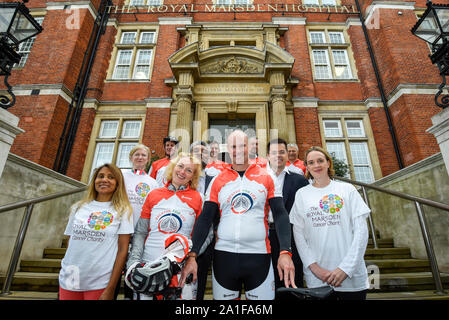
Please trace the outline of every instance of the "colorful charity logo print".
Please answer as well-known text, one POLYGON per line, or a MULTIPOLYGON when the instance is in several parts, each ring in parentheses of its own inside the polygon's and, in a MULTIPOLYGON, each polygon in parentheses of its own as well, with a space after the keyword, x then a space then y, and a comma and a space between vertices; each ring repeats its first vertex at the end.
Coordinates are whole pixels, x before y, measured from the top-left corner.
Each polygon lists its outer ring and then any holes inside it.
POLYGON ((326 213, 337 213, 342 209, 343 205, 343 199, 339 196, 335 194, 330 194, 328 195, 323 197, 320 201, 320 208, 326 213))
POLYGON ((239 193, 235 195, 234 195, 231 200, 231 210, 236 214, 242 214, 246 212, 251 209, 254 203, 254 201, 250 195, 246 193, 239 193))
POLYGON ((159 231, 165 234, 169 234, 178 232, 181 229, 182 225, 182 221, 180 217, 176 214, 170 213, 164 215, 159 219, 158 226, 159 231))
POLYGON ((135 190, 136 194, 142 197, 146 197, 150 190, 150 186, 147 184, 143 182, 142 182, 137 185, 136 186, 135 190))
POLYGON ((109 212, 105 210, 101 212, 94 212, 90 215, 87 223, 90 228, 96 230, 103 230, 113 222, 113 215, 109 212))

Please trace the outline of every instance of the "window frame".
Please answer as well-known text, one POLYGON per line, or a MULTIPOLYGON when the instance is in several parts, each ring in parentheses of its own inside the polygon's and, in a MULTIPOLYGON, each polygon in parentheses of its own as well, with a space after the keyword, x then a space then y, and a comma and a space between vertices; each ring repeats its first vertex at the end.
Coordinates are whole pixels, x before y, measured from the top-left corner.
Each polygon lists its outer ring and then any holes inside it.
POLYGON ((344 145, 346 159, 342 159, 350 166, 350 175, 346 176, 356 181, 356 167, 368 167, 372 181, 361 181, 364 182, 371 183, 375 181, 377 173, 380 168, 374 167, 373 157, 377 157, 376 149, 374 151, 375 146, 371 146, 370 137, 367 132, 371 128, 366 128, 367 124, 369 127, 369 120, 366 119, 367 115, 362 115, 355 113, 352 114, 344 113, 337 116, 332 112, 325 112, 320 115, 320 122, 323 146, 327 149, 328 144, 337 143, 343 143, 344 145), (352 151, 351 148, 351 143, 364 143, 366 154, 368 160, 368 164, 354 164, 352 151), (338 124, 342 131, 342 135, 339 137, 326 135, 325 122, 334 122, 336 121, 340 124, 338 124), (363 135, 357 136, 352 136, 348 134, 347 122, 356 121, 360 123, 363 135))
POLYGON ((125 81, 130 82, 144 82, 151 81, 154 64, 156 46, 158 31, 158 26, 153 26, 144 25, 140 26, 125 26, 119 29, 117 33, 111 61, 106 81, 121 82, 125 81), (138 66, 139 52, 144 50, 150 50, 151 54, 147 63, 147 73, 144 78, 138 78, 136 70, 138 66), (130 52, 129 64, 124 64, 120 59, 123 52, 130 52), (127 34, 130 34, 135 33, 134 42, 132 43, 126 41, 123 42, 127 34), (149 33, 153 34, 152 42, 142 42, 144 35, 149 33), (122 66, 127 66, 127 74, 121 74, 120 70, 122 66))
MULTIPOLYGON (((314 81, 358 81, 352 53, 349 38, 347 37, 345 29, 337 29, 334 27, 311 27, 313 28, 308 28, 307 33, 309 47, 314 81), (317 71, 314 54, 316 50, 322 50, 327 52, 327 58, 329 63, 328 67, 329 73, 329 78, 320 77, 317 71), (343 51, 344 53, 345 64, 335 64, 334 51, 343 51), (324 42, 312 42, 312 34, 318 34, 321 33, 324 42), (341 42, 331 42, 331 34, 337 34, 341 35, 341 42), (343 67, 348 71, 348 76, 343 77, 338 75, 339 74, 338 70, 343 67)), ((342 72, 343 76, 346 72, 342 72)))
MULTIPOLYGON (((35 40, 37 36, 37 35, 19 44, 19 46, 16 51, 21 57, 19 63, 14 64, 13 68, 16 69, 20 69, 24 68, 34 45, 35 40), (24 50, 25 46, 27 46, 26 50, 24 50)), ((45 18, 45 16, 38 16, 34 17, 33 15, 34 20, 35 19, 41 26, 45 18)))
POLYGON ((141 143, 144 127, 144 118, 138 116, 134 117, 123 117, 117 116, 112 118, 106 117, 97 119, 98 123, 96 132, 92 132, 94 140, 94 145, 91 150, 93 152, 90 164, 90 169, 88 173, 89 179, 97 166, 98 158, 99 146, 108 144, 112 146, 112 157, 109 162, 115 164, 120 168, 131 168, 131 166, 123 166, 118 162, 123 159, 119 157, 123 146, 131 144, 135 145, 136 144, 141 143), (140 123, 138 135, 134 136, 124 136, 125 126, 125 123, 136 122, 140 123), (117 126, 115 136, 107 135, 106 136, 102 135, 104 127, 106 123, 111 123, 113 122, 117 123, 117 126))

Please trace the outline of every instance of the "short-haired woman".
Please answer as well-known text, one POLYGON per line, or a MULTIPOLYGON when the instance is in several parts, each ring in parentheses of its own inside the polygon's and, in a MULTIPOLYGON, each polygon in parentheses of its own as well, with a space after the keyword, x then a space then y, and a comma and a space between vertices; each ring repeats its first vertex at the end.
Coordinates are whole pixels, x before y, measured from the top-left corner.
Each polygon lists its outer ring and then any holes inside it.
POLYGON ((370 211, 353 185, 333 179, 334 173, 332 160, 327 151, 319 147, 312 147, 306 153, 307 178, 312 180, 311 184, 298 190, 290 216, 290 220, 293 225, 293 235, 303 264, 305 280, 309 288, 320 287, 326 285, 331 285, 335 289, 330 299, 353 300, 366 300, 367 284, 367 271, 364 261, 364 255, 368 239, 368 232, 366 219, 370 211))
MULTIPOLYGON (((201 173, 201 163, 194 157, 188 154, 182 153, 171 161, 166 170, 167 184, 162 188, 151 191, 146 200, 134 233, 132 248, 127 264, 128 268, 136 264, 136 262, 150 263, 156 260, 164 253, 165 245, 165 240, 175 233, 183 235, 189 239, 191 239, 192 230, 198 216, 200 215, 203 201, 202 196, 197 190, 199 178, 201 173)), ((194 284, 183 286, 181 299, 195 299, 196 295, 196 288, 194 284)), ((135 298, 143 300, 153 299, 153 295, 140 294, 135 298)), ((174 281, 177 282, 177 275, 174 281)))
POLYGON ((112 164, 104 164, 95 170, 86 195, 81 201, 72 206, 72 211, 65 232, 70 237, 67 251, 61 263, 61 270, 59 276, 59 299, 64 300, 82 300, 113 299, 115 289, 126 261, 130 236, 133 232, 132 209, 126 193, 123 177, 119 168, 112 164))

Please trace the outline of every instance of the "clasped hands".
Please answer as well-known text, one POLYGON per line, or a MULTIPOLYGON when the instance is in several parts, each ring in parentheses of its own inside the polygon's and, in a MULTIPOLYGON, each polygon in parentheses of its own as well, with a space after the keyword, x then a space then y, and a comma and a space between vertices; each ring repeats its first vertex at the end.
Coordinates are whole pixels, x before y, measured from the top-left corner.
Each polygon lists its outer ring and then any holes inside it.
POLYGON ((317 263, 312 263, 309 267, 313 274, 322 281, 330 285, 330 286, 337 287, 341 286, 341 284, 348 276, 344 271, 339 268, 334 269, 336 270, 331 271, 320 267, 317 263))

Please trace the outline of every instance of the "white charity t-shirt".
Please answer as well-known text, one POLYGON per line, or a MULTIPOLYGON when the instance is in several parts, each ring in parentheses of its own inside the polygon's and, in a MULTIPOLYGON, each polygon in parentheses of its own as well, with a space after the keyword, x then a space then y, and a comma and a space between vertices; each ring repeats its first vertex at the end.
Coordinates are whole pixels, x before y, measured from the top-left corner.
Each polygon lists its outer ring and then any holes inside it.
POLYGON ((139 170, 126 169, 122 169, 122 172, 124 179, 128 197, 129 200, 133 209, 133 215, 134 227, 136 226, 137 222, 141 215, 142 207, 145 202, 147 195, 153 190, 159 188, 158 184, 155 179, 151 177, 143 171, 139 170))
MULTIPOLYGON (((355 218, 360 217, 366 218, 370 211, 369 207, 365 203, 353 185, 332 180, 330 184, 323 188, 318 188, 310 184, 298 190, 293 207, 290 214, 290 221, 294 226, 294 236, 303 264, 305 280, 309 288, 320 287, 326 285, 311 272, 309 266, 315 262, 322 268, 332 271, 343 264, 348 265, 344 258, 351 255, 350 249, 354 236, 353 222, 355 218), (306 240, 303 245, 298 245, 299 236, 306 240)), ((351 275, 343 281, 340 287, 333 288, 337 291, 359 291, 368 289, 368 282, 367 271, 362 253, 360 259, 357 259, 351 267, 353 271, 351 275)))
POLYGON ((119 234, 131 234, 134 232, 132 214, 128 219, 128 214, 123 214, 119 217, 111 202, 105 202, 91 201, 77 210, 73 209, 71 214, 64 234, 70 236, 69 246, 61 264, 59 279, 60 286, 64 289, 72 291, 85 291, 102 289, 107 287, 113 268, 118 250, 118 238, 119 234))

